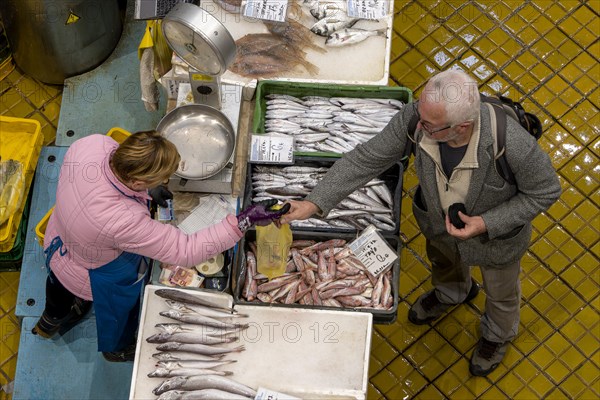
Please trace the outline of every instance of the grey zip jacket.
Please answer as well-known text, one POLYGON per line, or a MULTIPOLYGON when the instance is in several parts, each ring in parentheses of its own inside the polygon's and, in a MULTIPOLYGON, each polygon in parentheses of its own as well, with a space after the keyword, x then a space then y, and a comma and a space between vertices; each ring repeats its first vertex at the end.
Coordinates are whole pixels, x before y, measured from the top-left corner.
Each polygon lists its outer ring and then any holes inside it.
MULTIPOLYGON (((516 185, 510 185, 496 172, 494 158, 494 145, 488 108, 482 103, 480 114, 480 138, 477 153, 479 168, 474 170, 465 202, 467 215, 483 217, 488 232, 466 240, 456 239, 446 232, 445 217, 441 204, 436 182, 435 163, 429 155, 416 146, 414 163, 420 184, 413 198, 413 213, 420 228, 425 237, 459 253, 463 262, 468 265, 502 266, 519 260, 528 248, 532 231, 531 222, 537 215, 546 210, 559 198, 561 191, 559 180, 550 159, 533 137, 511 118, 507 117, 506 138, 506 158, 516 178, 516 185)), ((407 126, 414 112, 413 107, 407 106, 392 118, 382 132, 363 145, 358 146, 335 163, 306 199, 314 203, 326 214, 349 194, 401 160, 407 140, 407 126)), ((422 133, 418 131, 415 136, 417 144, 422 137, 422 133)))

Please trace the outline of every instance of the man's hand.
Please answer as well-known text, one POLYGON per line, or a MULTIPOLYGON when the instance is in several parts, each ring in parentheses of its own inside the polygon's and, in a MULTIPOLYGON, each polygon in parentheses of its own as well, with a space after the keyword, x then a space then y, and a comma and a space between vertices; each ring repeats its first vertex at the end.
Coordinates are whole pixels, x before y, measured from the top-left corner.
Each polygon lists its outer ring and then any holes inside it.
POLYGON ((295 220, 303 220, 309 218, 316 213, 320 211, 319 207, 315 204, 307 200, 301 201, 290 200, 286 204, 290 204, 290 209, 285 215, 280 218, 279 222, 282 224, 288 223, 295 220))
POLYGON ((464 240, 471 238, 486 232, 487 230, 484 220, 481 216, 469 216, 459 211, 458 214, 459 218, 465 223, 465 227, 461 229, 456 228, 450 221, 449 215, 446 215, 445 221, 447 232, 452 236, 464 240))
POLYGON ((164 185, 160 185, 156 187, 148 190, 149 195, 159 206, 164 208, 168 206, 166 199, 167 200, 173 199, 173 195, 164 185))

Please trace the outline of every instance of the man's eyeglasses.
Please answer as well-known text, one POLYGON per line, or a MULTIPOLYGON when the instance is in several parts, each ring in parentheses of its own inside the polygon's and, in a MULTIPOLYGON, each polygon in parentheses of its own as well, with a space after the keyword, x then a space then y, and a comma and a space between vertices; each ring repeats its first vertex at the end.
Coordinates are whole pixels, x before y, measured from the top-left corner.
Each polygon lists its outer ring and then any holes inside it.
POLYGON ((431 135, 447 129, 452 128, 452 125, 448 125, 444 127, 437 129, 430 129, 421 119, 420 112, 419 114, 418 108, 415 104, 413 107, 416 114, 418 118, 418 122, 421 124, 421 128, 426 132, 431 135))

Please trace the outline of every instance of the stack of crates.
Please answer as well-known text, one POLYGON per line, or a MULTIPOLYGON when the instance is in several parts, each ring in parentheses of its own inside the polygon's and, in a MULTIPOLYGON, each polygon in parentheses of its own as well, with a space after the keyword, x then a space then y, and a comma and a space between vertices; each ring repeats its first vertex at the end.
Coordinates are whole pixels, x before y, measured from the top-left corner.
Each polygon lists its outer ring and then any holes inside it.
POLYGON ((23 194, 22 199, 15 212, 11 214, 7 221, 0 225, 0 271, 13 270, 19 269, 23 257, 29 212, 30 195, 29 194, 37 163, 43 143, 43 137, 40 124, 37 120, 29 119, 0 116, 0 160, 4 161, 13 160, 21 163, 23 175, 23 194))

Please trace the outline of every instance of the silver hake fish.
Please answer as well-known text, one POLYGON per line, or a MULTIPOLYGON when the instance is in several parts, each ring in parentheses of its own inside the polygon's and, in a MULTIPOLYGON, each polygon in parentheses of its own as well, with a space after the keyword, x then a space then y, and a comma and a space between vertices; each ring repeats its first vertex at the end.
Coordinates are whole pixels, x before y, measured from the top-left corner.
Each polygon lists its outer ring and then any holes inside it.
POLYGON ((174 390, 163 393, 158 399, 161 400, 229 400, 245 400, 250 399, 250 397, 239 395, 216 389, 201 389, 203 390, 185 391, 178 391, 174 390))
POLYGON ((225 377, 214 375, 204 375, 200 376, 175 377, 166 380, 156 387, 152 392, 156 395, 160 395, 165 392, 173 390, 190 391, 205 389, 219 389, 231 393, 254 398, 256 395, 256 391, 247 386, 225 377))

